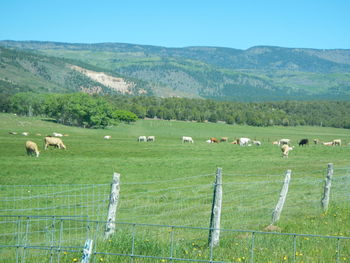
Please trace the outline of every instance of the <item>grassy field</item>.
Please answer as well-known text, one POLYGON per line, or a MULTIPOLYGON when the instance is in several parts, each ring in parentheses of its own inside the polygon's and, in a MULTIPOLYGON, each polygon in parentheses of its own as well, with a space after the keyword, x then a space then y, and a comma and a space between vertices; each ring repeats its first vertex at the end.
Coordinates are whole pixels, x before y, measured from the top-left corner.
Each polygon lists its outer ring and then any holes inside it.
MULTIPOLYGON (((321 127, 255 127, 220 124, 151 120, 141 120, 132 125, 123 124, 104 130, 94 130, 63 126, 48 120, 15 116, 8 114, 0 114, 0 185, 56 185, 60 192, 64 192, 69 184, 107 184, 107 195, 113 172, 121 173, 121 195, 117 218, 119 222, 145 223, 203 227, 209 227, 209 222, 214 179, 217 166, 223 168, 223 198, 222 227, 226 229, 263 230, 271 221, 271 213, 277 202, 286 170, 292 169, 292 179, 284 211, 278 224, 282 232, 343 236, 350 236, 349 189, 350 155, 350 130, 321 127), (327 163, 334 163, 335 171, 329 212, 324 214, 320 206, 327 163), (230 141, 238 137, 248 137, 262 141, 262 146, 242 147, 228 143, 210 144, 204 142, 210 137, 219 137, 228 136, 230 141), (62 138, 68 150, 51 149, 43 150, 43 136, 55 132, 70 135, 62 138), (329 147, 321 145, 310 145, 306 147, 298 147, 297 142, 303 138, 317 138, 321 141, 343 140, 343 147, 329 147), (295 148, 290 154, 289 158, 282 158, 280 149, 271 142, 282 138, 290 138, 295 148), (38 143, 41 153, 39 158, 27 157, 24 146, 26 139, 38 143), (156 135, 156 142, 136 142, 139 135, 156 135), (182 144, 181 136, 192 136, 195 144, 182 144), (9 135, 9 131, 30 132, 29 136, 9 135), (103 135, 112 135, 111 140, 104 140, 103 135)), ((230 260, 235 261, 236 251, 231 246, 236 243, 230 237, 222 242, 219 255, 226 255, 230 249, 230 260)), ((313 261, 319 253, 310 248, 309 259, 302 262, 333 262, 331 261, 313 261)), ((1 189, 1 196, 17 195, 14 187, 10 192, 6 187, 1 189)), ((200 240, 203 251, 205 245, 201 237, 186 233, 188 240, 200 240)), ((271 262, 288 262, 288 260, 277 260, 284 253, 280 252, 271 262)), ((350 257, 349 250, 343 249, 342 259, 350 257)), ((238 248, 244 251, 244 247, 241 236, 238 248)), ((261 262, 268 262, 268 256, 261 256, 261 262)), ((334 258, 332 252, 327 252, 325 257, 334 258)), ((185 255, 188 248, 183 248, 181 253, 185 255)), ((67 212, 74 216, 74 209, 67 212)), ((118 244, 123 241, 112 239, 118 244)), ((249 255, 244 257, 247 261, 249 255)))

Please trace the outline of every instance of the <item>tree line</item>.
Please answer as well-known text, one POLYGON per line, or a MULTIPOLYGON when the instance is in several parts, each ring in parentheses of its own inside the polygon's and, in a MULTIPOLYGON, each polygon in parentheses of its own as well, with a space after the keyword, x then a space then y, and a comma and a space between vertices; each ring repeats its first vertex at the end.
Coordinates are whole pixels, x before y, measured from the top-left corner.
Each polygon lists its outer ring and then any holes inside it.
POLYGON ((134 122, 139 118, 132 112, 116 108, 104 98, 99 96, 93 96, 83 93, 61 94, 38 94, 27 92, 25 93, 18 93, 8 98, 5 104, 1 104, 1 111, 8 112, 29 116, 43 116, 55 119, 59 123, 66 125, 88 128, 105 128, 109 126, 114 125, 120 122, 134 122))
POLYGON ((134 122, 138 119, 149 118, 155 118, 167 120, 178 120, 203 122, 207 121, 212 122, 222 121, 231 124, 258 126, 271 126, 275 125, 290 126, 308 125, 315 126, 322 126, 342 128, 350 128, 350 102, 344 101, 313 101, 309 102, 301 101, 255 102, 226 102, 207 99, 193 99, 172 97, 166 98, 147 96, 107 95, 90 95, 82 93, 60 94, 49 94, 26 92, 13 95, 6 98, 0 106, 0 111, 9 112, 30 116, 44 116, 52 118, 58 122, 67 125, 72 125, 89 128, 104 128, 120 122, 134 122))
POLYGON ((231 102, 217 101, 209 99, 198 99, 178 98, 176 97, 166 98, 139 96, 106 95, 105 98, 117 107, 123 109, 133 112, 140 118, 156 118, 168 120, 177 120, 205 122, 203 121, 215 122, 222 121, 228 124, 233 124, 257 126, 271 126, 275 125, 288 126, 297 126, 301 125, 322 126, 342 128, 350 128, 350 102, 346 101, 288 101, 266 102, 231 102))

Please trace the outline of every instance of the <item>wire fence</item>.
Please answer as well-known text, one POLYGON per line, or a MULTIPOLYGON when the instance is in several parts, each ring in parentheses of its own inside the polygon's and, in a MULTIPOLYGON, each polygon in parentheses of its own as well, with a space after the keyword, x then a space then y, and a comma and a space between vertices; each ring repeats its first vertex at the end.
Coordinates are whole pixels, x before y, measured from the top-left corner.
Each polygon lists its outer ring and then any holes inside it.
POLYGON ((74 218, 13 216, 0 216, 0 262, 30 263, 35 262, 77 262, 81 257, 84 243, 86 239, 93 239, 93 245, 91 262, 219 262, 317 262, 343 262, 350 257, 350 237, 336 236, 308 235, 289 233, 276 233, 256 231, 225 229, 219 230, 224 234, 220 241, 220 246, 212 247, 208 246, 208 238, 209 228, 191 227, 168 225, 159 225, 116 222, 117 232, 108 239, 104 239, 103 235, 106 222, 74 218))
POLYGON ((110 186, 109 184, 60 184, 56 185, 0 185, 0 214, 5 215, 29 215, 44 216, 48 215, 53 216, 86 216, 93 220, 104 220, 106 219, 100 216, 104 216, 108 205, 110 186))
MULTIPOLYGON (((0 185, 0 216, 0 232, 0 262, 34 262, 42 256, 45 262, 69 262, 80 257, 81 252, 85 239, 90 238, 94 240, 94 262, 182 262, 190 261, 199 262, 266 262, 310 262, 321 255, 327 260, 322 262, 343 262, 350 258, 350 250, 349 238, 343 237, 337 232, 332 233, 335 237, 323 235, 274 234, 256 231, 250 231, 246 229, 262 229, 271 223, 272 212, 277 202, 285 175, 241 175, 228 172, 223 172, 223 203, 221 215, 221 245, 217 248, 208 248, 207 239, 213 196, 214 173, 173 179, 141 182, 122 182, 117 214, 117 233, 109 240, 104 240, 103 235, 110 190, 110 184, 88 185, 0 185)), ((326 169, 304 173, 293 172, 286 203, 280 219, 286 225, 297 217, 306 219, 318 216, 322 213, 321 201, 326 173, 326 169)), ((348 207, 350 203, 350 167, 335 168, 332 183, 330 206, 348 207)), ((319 229, 310 229, 309 234, 320 234, 319 229)))

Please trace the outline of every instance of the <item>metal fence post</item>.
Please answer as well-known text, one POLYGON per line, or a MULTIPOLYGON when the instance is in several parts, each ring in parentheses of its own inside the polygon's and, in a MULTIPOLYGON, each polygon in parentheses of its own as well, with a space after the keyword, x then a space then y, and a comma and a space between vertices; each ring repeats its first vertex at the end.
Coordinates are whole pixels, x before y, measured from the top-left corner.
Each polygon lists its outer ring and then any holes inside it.
POLYGON ((283 185, 278 202, 273 212, 272 217, 272 221, 271 225, 272 225, 279 220, 281 212, 282 212, 285 201, 288 191, 290 181, 291 177, 291 170, 287 170, 283 185))
POLYGON ((217 168, 215 185, 214 186, 214 190, 212 207, 210 223, 209 238, 209 245, 211 248, 218 245, 219 244, 220 232, 220 220, 221 216, 222 196, 222 168, 217 168))
POLYGON ((117 207, 119 199, 120 183, 120 174, 114 172, 113 176, 113 180, 111 186, 111 191, 109 201, 108 214, 107 221, 105 229, 105 239, 108 239, 110 235, 112 235, 115 231, 115 223, 117 207))
POLYGON ((326 212, 328 209, 330 196, 331 184, 333 173, 333 164, 331 163, 328 164, 326 179, 325 180, 324 191, 323 196, 321 202, 323 209, 326 212))

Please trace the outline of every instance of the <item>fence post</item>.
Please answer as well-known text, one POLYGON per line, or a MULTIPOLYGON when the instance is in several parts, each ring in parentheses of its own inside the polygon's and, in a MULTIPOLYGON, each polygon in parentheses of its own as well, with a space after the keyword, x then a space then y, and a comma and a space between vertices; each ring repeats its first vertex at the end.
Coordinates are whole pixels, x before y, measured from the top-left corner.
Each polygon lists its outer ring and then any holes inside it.
POLYGON ((120 174, 114 172, 113 176, 113 180, 111 186, 111 190, 109 202, 108 213, 107 221, 105 229, 105 239, 108 239, 110 235, 114 234, 115 228, 115 223, 117 207, 119 198, 120 184, 120 174))
POLYGON ((323 209, 326 212, 328 210, 329 200, 330 198, 331 182, 333 174, 333 164, 331 163, 328 164, 326 179, 325 180, 324 191, 323 196, 321 202, 323 209))
POLYGON ((290 179, 291 179, 291 170, 287 170, 283 185, 278 202, 273 212, 272 217, 272 221, 271 225, 272 225, 279 220, 285 201, 288 191, 290 179))
POLYGON ((84 246, 82 258, 81 263, 89 263, 92 252, 92 248, 93 240, 89 239, 87 239, 84 246))
POLYGON ((217 168, 216 177, 214 188, 213 200, 212 207, 210 223, 209 238, 209 245, 211 248, 219 244, 220 228, 221 209, 222 203, 222 168, 217 168))

